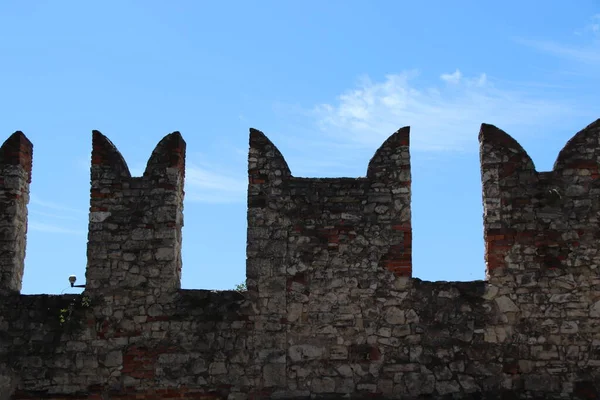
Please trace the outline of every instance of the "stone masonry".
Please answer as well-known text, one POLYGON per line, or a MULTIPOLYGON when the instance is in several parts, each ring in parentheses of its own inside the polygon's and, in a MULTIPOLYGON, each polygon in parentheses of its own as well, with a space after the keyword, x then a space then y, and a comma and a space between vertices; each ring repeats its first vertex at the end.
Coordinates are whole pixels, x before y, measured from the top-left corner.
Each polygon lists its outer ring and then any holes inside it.
POLYGON ((26 241, 27 221, 27 205, 29 201, 29 185, 31 181, 33 145, 21 132, 15 132, 0 148, 0 247, 0 292, 20 292, 23 278, 26 241))
POLYGON ((398 130, 376 151, 363 178, 310 179, 294 177, 278 149, 261 131, 250 130, 247 262, 247 292, 180 289, 185 159, 185 143, 178 131, 167 136, 155 147, 142 177, 131 177, 126 163, 113 144, 98 131, 93 132, 88 253, 85 291, 80 295, 21 295, 32 149, 32 145, 20 131, 12 135, 0 149, 0 246, 0 399, 263 399, 267 398, 496 399, 600 399, 600 152, 600 119, 575 135, 560 153, 552 172, 537 172, 529 156, 513 138, 494 126, 483 124, 479 135, 483 192, 487 280, 470 282, 425 282, 412 277, 411 185, 409 127, 398 130))

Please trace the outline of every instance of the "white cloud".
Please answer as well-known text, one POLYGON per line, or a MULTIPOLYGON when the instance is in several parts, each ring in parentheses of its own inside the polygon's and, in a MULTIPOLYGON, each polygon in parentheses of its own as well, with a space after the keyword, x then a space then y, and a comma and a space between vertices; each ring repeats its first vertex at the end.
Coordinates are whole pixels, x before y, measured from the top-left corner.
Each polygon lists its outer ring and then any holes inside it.
POLYGON ((592 34, 596 36, 600 36, 600 14, 597 14, 591 17, 591 23, 587 26, 587 30, 591 32, 592 34))
POLYGON ((600 46, 594 43, 589 44, 569 45, 559 43, 551 41, 522 39, 517 39, 517 42, 540 51, 551 55, 568 59, 587 64, 600 64, 600 46))
POLYGON ((86 210, 76 209, 51 202, 39 199, 39 198, 31 194, 30 199, 30 203, 34 206, 38 206, 44 208, 58 211, 67 212, 71 214, 83 214, 87 212, 86 210))
POLYGON ((387 76, 381 82, 373 82, 367 78, 356 88, 339 95, 336 102, 318 105, 315 110, 321 130, 343 142, 355 142, 375 149, 392 133, 402 126, 411 126, 411 148, 415 150, 453 150, 476 149, 477 134, 481 122, 491 123, 506 129, 516 127, 522 129, 557 120, 581 111, 564 101, 547 100, 515 90, 497 88, 484 73, 472 78, 463 76, 459 69, 453 73, 440 75, 441 80, 454 83, 450 85, 432 85, 420 87, 413 83, 417 73, 413 71, 387 76))
POLYGON ((245 202, 246 198, 247 182, 245 177, 239 177, 224 171, 215 171, 216 167, 210 167, 188 164, 186 167, 186 200, 197 202, 220 203, 245 202))
POLYGON ((82 217, 78 215, 77 217, 70 215, 63 215, 55 213, 51 213, 32 209, 33 210, 29 210, 29 214, 32 215, 38 215, 44 217, 63 220, 72 220, 77 221, 81 219, 82 217))
POLYGON ((482 86, 486 85, 487 81, 487 75, 484 73, 482 73, 475 81, 476 86, 482 87, 482 86))
POLYGON ((86 232, 82 230, 77 230, 66 228, 57 225, 35 222, 37 221, 29 221, 28 225, 28 229, 32 231, 36 231, 40 232, 49 233, 69 234, 76 235, 84 235, 86 232))
POLYGON ((87 232, 79 229, 73 229, 65 225, 75 224, 70 221, 86 221, 84 210, 74 208, 55 203, 42 200, 33 194, 30 198, 28 230, 47 233, 62 234, 83 235, 87 232), (42 219, 45 222, 37 222, 42 219))
MULTIPOLYGON (((207 164, 190 163, 188 156, 185 180, 186 193, 185 197, 186 201, 212 203, 223 203, 246 202, 247 182, 245 172, 239 175, 225 170, 217 165, 207 164)), ((42 200, 32 195, 30 201, 33 214, 58 219, 73 219, 72 214, 80 215, 87 213, 87 210, 78 210, 58 204, 42 200), (40 208, 55 211, 51 213, 36 210, 40 208)), ((147 165, 139 163, 130 168, 131 177, 142 177, 147 165)), ((240 149, 234 149, 234 154, 239 155, 240 149)), ((248 150, 244 150, 242 155, 245 159, 248 150)))
POLYGON ((441 79, 449 83, 452 83, 457 84, 460 82, 462 75, 460 71, 461 70, 456 69, 455 73, 449 74, 443 74, 441 75, 441 79))
POLYGON ((477 77, 464 79, 463 75, 459 69, 456 69, 454 73, 446 73, 441 75, 439 78, 448 83, 455 84, 463 83, 468 86, 473 86, 480 87, 484 86, 487 82, 487 76, 484 72, 477 77))
POLYGON ((551 55, 571 60, 585 64, 590 64, 594 66, 600 64, 600 42, 597 40, 600 39, 600 14, 596 14, 591 17, 589 23, 584 26, 582 30, 575 31, 576 42, 573 42, 573 38, 569 38, 570 43, 548 40, 536 40, 520 38, 516 39, 517 43, 521 44, 551 55))

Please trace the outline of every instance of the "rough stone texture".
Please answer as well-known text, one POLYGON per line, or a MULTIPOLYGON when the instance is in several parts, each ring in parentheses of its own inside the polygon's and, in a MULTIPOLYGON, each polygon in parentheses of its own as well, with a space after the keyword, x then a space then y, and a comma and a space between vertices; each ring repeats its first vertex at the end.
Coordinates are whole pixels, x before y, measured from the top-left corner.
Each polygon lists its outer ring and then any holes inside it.
POLYGON ((157 146, 152 154, 142 177, 131 177, 128 167, 121 155, 112 143, 98 131, 94 131, 91 172, 91 203, 89 219, 87 282, 86 289, 91 292, 112 290, 119 288, 146 287, 153 290, 154 295, 166 290, 180 287, 181 273, 181 231, 183 224, 183 194, 185 159, 185 143, 178 131, 165 137, 157 146))
MULTIPOLYGON (((104 136, 94 132, 89 254, 86 291, 80 296, 22 296, 14 289, 1 294, 0 304, 0 399, 199 399, 316 398, 597 399, 600 395, 600 291, 598 242, 600 119, 576 135, 562 150, 552 172, 538 173, 524 150, 504 132, 485 123, 480 132, 486 250, 488 281, 467 282, 426 282, 411 278, 410 176, 408 128, 400 129, 374 155, 365 178, 311 179, 293 177, 281 153, 263 134, 252 129, 250 140, 248 206, 247 292, 179 289, 183 186, 184 143, 178 133, 169 135, 156 147, 143 178, 132 178, 120 154, 104 136)), ((1 266, 20 285, 21 274, 9 264, 1 266)))
POLYGON ((20 292, 24 269, 27 223, 27 205, 29 201, 29 185, 31 181, 32 161, 33 146, 22 132, 17 131, 7 139, 0 148, 0 292, 20 292))

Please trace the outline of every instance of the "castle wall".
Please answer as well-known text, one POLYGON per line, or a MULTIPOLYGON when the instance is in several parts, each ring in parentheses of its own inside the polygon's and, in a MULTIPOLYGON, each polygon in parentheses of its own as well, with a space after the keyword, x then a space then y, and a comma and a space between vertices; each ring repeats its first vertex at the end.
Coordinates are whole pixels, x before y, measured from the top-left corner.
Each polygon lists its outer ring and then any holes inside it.
POLYGON ((150 308, 146 306, 147 291, 132 289, 127 294, 117 293, 96 297, 73 295, 52 296, 44 295, 2 296, 0 330, 0 399, 103 399, 107 398, 130 399, 150 399, 179 398, 182 393, 194 399, 209 395, 225 399, 233 386, 247 391, 256 386, 246 378, 248 323, 243 314, 243 296, 236 292, 214 292, 202 290, 181 290, 167 302, 154 301, 150 308))
POLYGON ((29 185, 31 181, 33 147, 31 143, 22 132, 14 132, 3 144, 0 148, 0 292, 20 292, 23 278, 27 227, 27 205, 29 201, 29 185))
MULTIPOLYGON (((236 292, 214 292, 203 290, 180 290, 181 262, 181 240, 185 143, 178 132, 166 136, 155 148, 142 177, 131 177, 127 165, 114 145, 100 133, 94 130, 91 175, 91 198, 86 285, 83 295, 46 296, 20 296, 13 291, 5 294, 0 301, 0 399, 83 398, 167 398, 184 393, 195 398, 213 393, 217 396, 228 393, 232 386, 249 391, 256 383, 249 382, 244 369, 248 361, 250 323, 243 296, 236 292)), ((12 247, 20 249, 18 241, 12 247)))
POLYGON ((0 399, 32 399, 293 398, 523 398, 595 398, 599 396, 600 291, 598 273, 598 160, 600 120, 578 133, 562 150, 552 171, 539 173, 521 146, 503 131, 485 123, 480 132, 487 280, 470 282, 425 282, 411 277, 410 161, 408 127, 395 132, 376 152, 363 178, 312 179, 294 177, 280 152, 260 131, 250 131, 248 207, 247 292, 179 289, 185 143, 178 134, 167 135, 154 151, 143 178, 132 178, 122 157, 109 140, 95 131, 92 159, 92 183, 86 290, 80 296, 21 296, 13 289, 0 295, 0 399))
POLYGON ((133 288, 148 287, 156 294, 172 291, 180 287, 181 273, 181 232, 183 224, 183 196, 185 157, 185 143, 178 132, 166 136, 157 146, 152 154, 142 177, 132 177, 124 160, 114 145, 98 131, 94 131, 91 172, 91 193, 88 241, 88 263, 86 271, 86 290, 90 292, 112 290, 118 288, 133 288))
POLYGON ((539 377, 539 381, 548 381, 546 390, 568 392, 577 385, 576 380, 600 382, 597 368, 600 364, 599 342, 600 336, 600 291, 598 269, 600 257, 598 216, 600 212, 600 191, 598 167, 600 160, 600 119, 575 135, 559 153, 552 171, 537 172, 530 158, 517 142, 504 132, 490 125, 483 124, 480 134, 484 211, 484 227, 488 283, 498 288, 498 296, 506 303, 507 315, 503 329, 513 333, 502 342, 520 344, 518 355, 522 361, 515 373, 539 377))

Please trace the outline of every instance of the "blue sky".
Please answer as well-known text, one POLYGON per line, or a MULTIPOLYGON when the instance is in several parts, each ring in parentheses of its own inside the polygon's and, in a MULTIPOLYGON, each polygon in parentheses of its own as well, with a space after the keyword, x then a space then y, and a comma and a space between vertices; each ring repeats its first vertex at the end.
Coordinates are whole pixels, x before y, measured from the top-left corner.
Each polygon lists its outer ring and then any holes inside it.
POLYGON ((246 164, 249 126, 264 131, 280 149, 296 176, 364 176, 369 159, 385 138, 402 126, 411 125, 413 189, 414 276, 429 280, 471 280, 484 278, 482 209, 477 136, 481 122, 494 124, 510 133, 527 149, 539 170, 550 170, 558 151, 574 133, 600 117, 600 2, 588 0, 574 2, 390 1, 177 1, 127 0, 95 2, 3 0, 0 4, 0 128, 3 140, 16 130, 22 130, 35 145, 27 253, 23 293, 60 293, 68 286, 67 275, 75 273, 83 284, 85 272, 91 129, 99 129, 118 146, 134 174, 141 174, 153 148, 164 135, 179 129, 188 143, 182 287, 226 290, 245 280, 246 194, 246 164))

